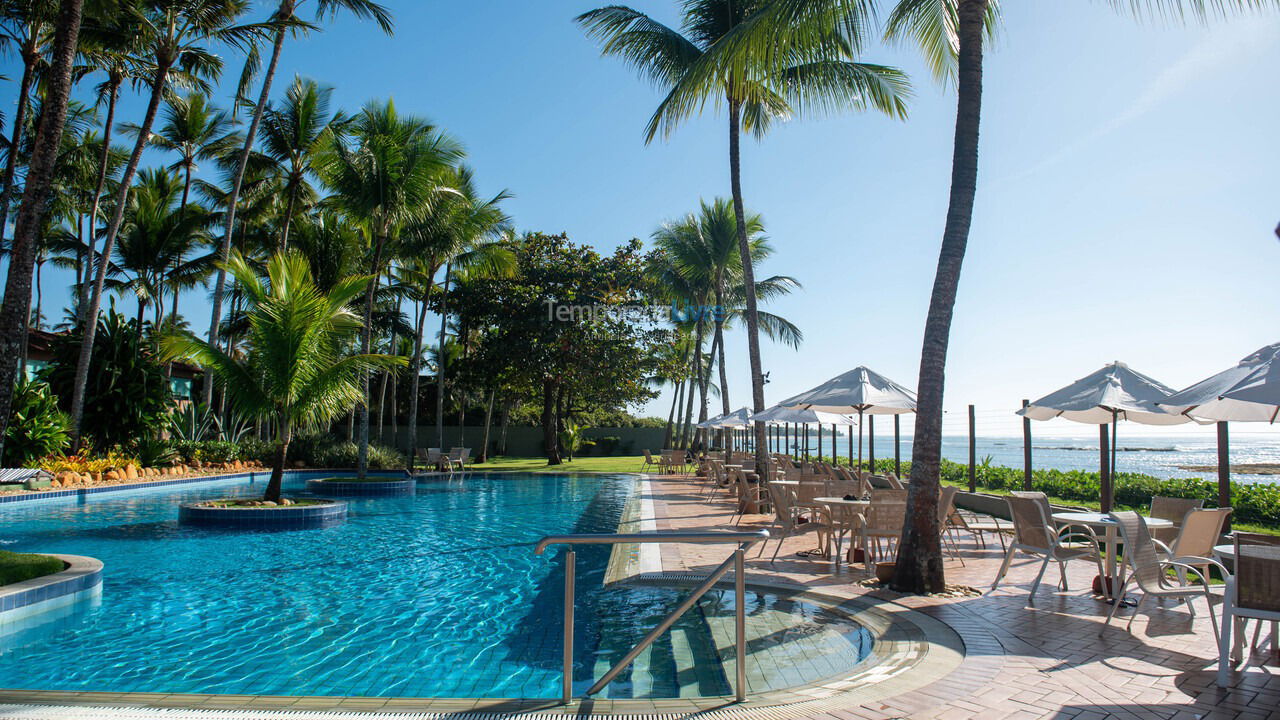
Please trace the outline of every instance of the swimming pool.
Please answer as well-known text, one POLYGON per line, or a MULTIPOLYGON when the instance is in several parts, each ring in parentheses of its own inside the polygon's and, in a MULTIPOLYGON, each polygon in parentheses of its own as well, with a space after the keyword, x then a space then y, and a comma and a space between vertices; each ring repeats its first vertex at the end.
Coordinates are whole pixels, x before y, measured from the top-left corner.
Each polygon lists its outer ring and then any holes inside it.
MULTIPOLYGON (((69 553, 99 558, 106 566, 102 600, 65 617, 0 637, 0 687, 73 691, 432 697, 557 697, 560 683, 563 553, 534 556, 532 546, 546 534, 614 532, 637 483, 636 477, 477 473, 419 482, 415 497, 351 499, 347 524, 321 530, 261 532, 209 530, 178 525, 179 502, 261 492, 263 480, 234 479, 203 484, 95 495, 91 499, 11 504, 0 509, 0 546, 7 550, 69 553)), ((579 547, 575 689, 580 694, 677 602, 680 590, 602 585, 609 549, 603 545, 579 547)), ((609 697, 664 697, 731 693, 721 657, 725 628, 733 616, 732 594, 711 592, 604 694, 609 697)), ((794 614, 814 626, 833 625, 820 608, 753 593, 747 610, 755 616, 794 614)), ((826 638, 838 645, 825 660, 846 667, 870 652, 871 637, 856 627, 841 626, 826 638)), ((286 493, 301 494, 306 480, 326 473, 293 472, 285 478, 286 493)))

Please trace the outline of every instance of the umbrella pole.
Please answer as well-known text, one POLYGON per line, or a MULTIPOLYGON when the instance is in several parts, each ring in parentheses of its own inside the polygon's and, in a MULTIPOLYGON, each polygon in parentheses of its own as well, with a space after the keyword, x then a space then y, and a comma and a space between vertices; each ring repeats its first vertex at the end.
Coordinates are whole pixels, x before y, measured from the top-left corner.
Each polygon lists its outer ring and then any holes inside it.
POLYGON ((900 447, 900 414, 894 414, 894 453, 895 475, 900 476, 901 472, 900 447))
POLYGON ((863 411, 859 409, 858 453, 858 469, 860 472, 862 468, 863 446, 863 411))
POLYGON ((1109 488, 1109 505, 1111 505, 1114 498, 1114 487, 1116 480, 1116 463, 1118 447, 1117 438, 1117 412, 1113 410, 1113 418, 1111 428, 1111 453, 1110 474, 1111 484, 1109 488))
POLYGON ((868 416, 868 451, 869 467, 871 472, 875 474, 875 450, 874 446, 875 438, 874 415, 868 416))
POLYGON ((817 458, 820 462, 823 445, 823 423, 819 422, 817 424, 817 439, 816 450, 817 458))
MULTIPOLYGON (((1223 508, 1230 507, 1231 499, 1229 449, 1228 422, 1222 421, 1216 423, 1217 435, 1218 477, 1218 506, 1223 508)), ((1227 524, 1224 528, 1224 532, 1230 528, 1230 519, 1228 515, 1227 524)))
POLYGON ((832 464, 838 464, 837 449, 837 424, 832 423, 831 439, 832 451, 832 464))
POLYGON ((851 468, 853 465, 853 433, 851 429, 848 434, 847 442, 848 448, 848 464, 851 468))
POLYGON ((1100 500, 1102 512, 1110 512, 1110 470, 1108 461, 1109 457, 1109 438, 1107 424, 1099 424, 1100 460, 1100 500))

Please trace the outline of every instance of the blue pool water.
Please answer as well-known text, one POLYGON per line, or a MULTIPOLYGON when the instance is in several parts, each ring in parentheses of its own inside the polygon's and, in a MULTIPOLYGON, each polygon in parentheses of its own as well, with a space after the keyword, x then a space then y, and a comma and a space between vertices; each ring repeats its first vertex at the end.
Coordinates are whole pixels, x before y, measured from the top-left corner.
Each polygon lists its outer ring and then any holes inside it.
MULTIPOLYGON (((453 697, 557 697, 560 685, 563 552, 533 555, 533 545, 546 534, 614 532, 636 481, 628 476, 470 474, 463 480, 434 479, 420 482, 415 497, 351 499, 347 523, 323 530, 256 532, 199 529, 177 525, 178 502, 261 493, 262 483, 246 479, 95 495, 90 499, 10 504, 0 508, 0 549, 91 555, 105 562, 102 602, 84 604, 72 614, 0 638, 0 687, 58 690, 252 694, 453 697)), ((579 694, 679 600, 674 590, 601 586, 610 550, 600 545, 579 548, 575 686, 579 694)), ((708 628, 707 614, 732 617, 731 595, 710 594, 633 670, 623 674, 608 690, 609 697, 728 694, 730 688, 708 628)), ((285 492, 297 496, 313 473, 290 473, 285 492)), ((753 612, 778 603, 777 599, 759 595, 751 600, 753 612)), ((857 638, 855 653, 864 653, 870 639, 857 638)))

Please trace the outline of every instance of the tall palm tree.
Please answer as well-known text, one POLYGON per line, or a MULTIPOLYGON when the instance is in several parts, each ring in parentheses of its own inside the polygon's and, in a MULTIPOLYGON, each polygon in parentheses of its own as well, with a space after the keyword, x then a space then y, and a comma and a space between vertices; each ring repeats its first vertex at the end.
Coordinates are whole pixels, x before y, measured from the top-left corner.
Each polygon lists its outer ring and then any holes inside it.
MULTIPOLYGON (((769 59, 743 64, 726 41, 745 23, 752 22, 766 0, 687 0, 681 4, 683 34, 636 10, 613 5, 584 13, 578 19, 590 35, 603 41, 602 54, 621 56, 658 85, 669 90, 646 126, 646 142, 660 133, 668 136, 680 123, 701 112, 708 102, 727 105, 730 184, 746 290, 746 322, 754 411, 764 410, 764 383, 759 344, 759 319, 740 178, 740 133, 744 130, 762 137, 774 119, 785 119, 795 110, 839 108, 874 109, 898 118, 905 117, 909 85, 905 75, 895 68, 856 61, 864 31, 840 34, 833 28, 815 35, 791 34, 781 37, 769 59)), ((766 447, 764 424, 756 423, 756 449, 762 462, 766 447)))
POLYGON ((114 244, 122 223, 130 189, 162 100, 166 95, 171 72, 178 71, 193 79, 212 79, 220 73, 223 60, 205 47, 215 42, 245 48, 272 26, 258 24, 236 24, 248 7, 248 0, 149 0, 141 9, 139 28, 142 44, 155 62, 149 74, 150 96, 130 159, 125 166, 106 231, 84 322, 84 336, 71 403, 71 421, 74 451, 79 449, 81 438, 79 431, 91 356, 103 289, 114 244))
POLYGON ((344 352, 363 325, 358 316, 347 308, 372 282, 366 275, 343 278, 326 293, 316 286, 305 258, 298 252, 284 252, 274 255, 267 264, 265 276, 259 276, 245 258, 234 252, 225 269, 235 277, 248 299, 248 337, 243 354, 232 355, 189 334, 164 338, 163 347, 167 358, 194 361, 216 373, 237 410, 251 417, 274 420, 276 451, 263 499, 278 502, 281 498, 282 477, 289 444, 296 430, 323 426, 365 399, 359 380, 371 370, 399 366, 402 359, 366 353, 350 354, 344 352))
POLYGON ((3 300, 0 304, 0 356, 6 359, 0 363, 0 455, 12 405, 14 383, 18 368, 15 360, 22 352, 26 338, 25 332, 31 298, 31 279, 39 233, 45 225, 49 196, 59 148, 64 136, 64 129, 72 84, 72 71, 82 18, 83 0, 61 0, 47 79, 44 106, 28 166, 22 201, 17 215, 3 300))
MULTIPOLYGON (((170 170, 182 172, 183 177, 181 197, 178 204, 178 221, 185 217, 194 175, 200 162, 221 157, 238 144, 239 136, 234 130, 235 122, 229 113, 214 106, 202 92, 191 92, 184 96, 171 98, 167 101, 160 126, 151 136, 151 145, 175 153, 177 157, 169 166, 170 170)), ((171 315, 177 317, 180 292, 174 286, 171 315)), ((180 254, 172 258, 174 271, 185 263, 185 258, 180 254)), ((128 124, 123 128, 136 139, 139 129, 136 125, 128 124)))
MULTIPOLYGON (((271 90, 286 36, 300 30, 310 31, 317 29, 315 24, 302 21, 297 12, 308 0, 280 0, 271 20, 275 27, 270 57, 240 152, 233 165, 230 190, 226 203, 224 231, 220 257, 224 264, 229 257, 242 185, 261 121, 269 102, 271 90)), ((333 17, 344 10, 360 18, 372 19, 389 36, 394 31, 390 11, 372 0, 316 0, 315 20, 319 22, 333 17)), ((215 286, 208 342, 216 344, 222 306, 221 301, 225 285, 225 271, 219 270, 215 286)), ((249 54, 237 91, 237 97, 246 97, 251 83, 260 66, 260 57, 256 45, 249 54)), ((212 385, 206 382, 204 402, 210 405, 212 394, 212 385)))
POLYGON ((287 198, 281 226, 278 248, 287 248, 292 220, 300 209, 299 202, 314 203, 316 193, 308 181, 313 156, 326 144, 331 142, 335 127, 343 122, 343 115, 330 112, 330 100, 334 88, 320 85, 314 81, 296 78, 287 92, 284 102, 266 110, 262 120, 262 152, 282 165, 287 198))
MULTIPOLYGON (((449 173, 463 155, 462 147, 449 136, 422 118, 400 115, 391 101, 367 104, 348 126, 349 139, 336 137, 317 155, 316 164, 321 176, 334 193, 334 200, 353 218, 362 223, 369 237, 368 274, 374 278, 367 288, 365 300, 365 326, 361 335, 361 351, 369 354, 371 347, 372 319, 378 279, 385 271, 387 245, 397 237, 406 223, 426 212, 448 188, 445 184, 449 173)), ((366 474, 369 433, 368 404, 356 408, 360 427, 357 475, 362 478, 366 474)), ((369 379, 366 375, 364 382, 366 397, 369 390, 369 379)))
POLYGON ((97 173, 88 220, 87 244, 83 262, 85 277, 79 282, 77 312, 81 320, 88 307, 88 276, 95 268, 97 232, 101 202, 107 182, 126 162, 125 157, 115 158, 111 135, 115 127, 115 114, 121 88, 126 81, 136 82, 152 73, 154 64, 147 58, 139 29, 142 16, 136 1, 121 0, 116 4, 104 4, 92 15, 82 38, 80 54, 89 67, 106 72, 107 78, 96 87, 97 105, 107 105, 97 173))
POLYGON ((12 45, 21 59, 22 69, 12 126, 3 173, 0 177, 0 241, 5 233, 18 159, 16 150, 21 144, 22 133, 26 131, 33 87, 37 81, 38 70, 53 39, 59 4, 54 0, 4 0, 0 5, 0 46, 12 45))
MULTIPOLYGON (((422 285, 414 345, 408 424, 410 428, 410 463, 416 453, 416 432, 418 412, 418 388, 426 312, 436 286, 435 276, 443 269, 444 275, 438 286, 437 308, 442 321, 436 351, 447 341, 448 287, 454 271, 476 272, 493 276, 503 276, 514 272, 516 261, 511 249, 497 242, 511 231, 510 219, 499 205, 512 196, 504 190, 489 198, 481 197, 475 187, 473 173, 468 167, 459 167, 449 173, 446 183, 454 192, 445 195, 426 213, 407 226, 402 236, 403 264, 406 272, 422 285)), ((437 379, 436 432, 438 443, 443 446, 443 394, 449 354, 437 352, 435 372, 437 379)))

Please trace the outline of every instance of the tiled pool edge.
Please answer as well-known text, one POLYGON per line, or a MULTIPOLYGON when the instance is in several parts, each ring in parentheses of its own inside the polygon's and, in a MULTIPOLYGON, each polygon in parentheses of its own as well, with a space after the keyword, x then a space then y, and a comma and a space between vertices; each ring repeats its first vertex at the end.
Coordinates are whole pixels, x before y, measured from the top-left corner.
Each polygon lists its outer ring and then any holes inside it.
POLYGON ((7 634, 15 624, 26 623, 31 617, 62 608, 101 594, 103 563, 95 558, 75 555, 49 554, 67 563, 68 567, 60 572, 0 587, 0 635, 7 634))
MULTIPOLYGON (((223 481, 240 478, 255 479, 257 475, 270 476, 270 470, 222 474, 165 480, 99 486, 66 490, 34 492, 20 494, 0 495, 0 504, 16 502, 26 502, 73 497, 109 492, 135 490, 205 482, 223 481)), ((285 473, 340 472, 353 471, 353 469, 335 468, 307 468, 286 470, 285 473)), ((373 470, 369 474, 403 474, 403 471, 373 470)))

